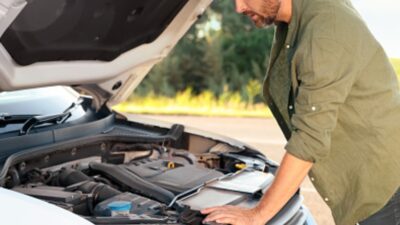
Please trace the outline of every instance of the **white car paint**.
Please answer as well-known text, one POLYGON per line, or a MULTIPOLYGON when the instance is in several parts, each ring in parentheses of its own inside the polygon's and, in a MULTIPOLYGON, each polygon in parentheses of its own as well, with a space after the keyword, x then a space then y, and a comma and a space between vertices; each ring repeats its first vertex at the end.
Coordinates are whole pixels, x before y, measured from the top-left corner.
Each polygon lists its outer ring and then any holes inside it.
POLYGON ((19 193, 2 188, 0 188, 0 197, 1 201, 0 208, 0 224, 15 225, 88 225, 93 225, 92 223, 68 211, 51 204, 19 193))
MULTIPOLYGON (((124 53, 114 60, 110 62, 96 61, 64 61, 40 62, 25 66, 21 66, 15 63, 5 48, 0 43, 0 91, 7 91, 30 88, 56 85, 89 84, 96 84, 104 90, 113 96, 108 103, 111 105, 121 102, 127 98, 154 65, 166 57, 178 41, 205 10, 212 0, 188 0, 187 4, 183 8, 160 36, 156 40, 151 43, 141 45, 124 53), (116 81, 122 81, 123 86, 114 92, 112 88, 116 81)), ((17 3, 26 2, 26 0, 8 0, 17 3)), ((0 17, 0 24, 5 21, 9 17, 0 17)))

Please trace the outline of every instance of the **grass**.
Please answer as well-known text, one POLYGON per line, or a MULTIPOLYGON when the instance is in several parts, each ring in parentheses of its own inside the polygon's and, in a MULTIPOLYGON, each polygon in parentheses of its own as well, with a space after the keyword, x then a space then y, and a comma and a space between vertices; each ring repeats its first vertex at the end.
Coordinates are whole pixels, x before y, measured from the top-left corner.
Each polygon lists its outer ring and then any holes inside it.
POLYGON ((264 103, 253 104, 251 105, 247 104, 243 101, 238 93, 228 93, 216 99, 211 92, 207 91, 204 92, 199 95, 193 95, 190 89, 180 92, 173 98, 168 97, 151 95, 143 97, 134 96, 132 99, 115 107, 115 110, 129 113, 146 114, 175 115, 215 116, 232 117, 272 117, 271 113, 264 103))
POLYGON ((391 62, 396 72, 399 79, 400 79, 400 59, 391 59, 391 62))
MULTIPOLYGON (((184 91, 177 93, 175 97, 156 96, 151 94, 144 97, 134 96, 129 100, 114 107, 115 110, 123 112, 141 114, 179 115, 209 116, 244 117, 260 117, 269 118, 273 116, 264 103, 248 104, 241 98, 239 93, 235 93, 227 92, 218 98, 215 98, 210 91, 206 91, 198 95, 193 95, 191 88, 184 91)), ((390 59, 393 65, 400 81, 400 59, 390 59)))

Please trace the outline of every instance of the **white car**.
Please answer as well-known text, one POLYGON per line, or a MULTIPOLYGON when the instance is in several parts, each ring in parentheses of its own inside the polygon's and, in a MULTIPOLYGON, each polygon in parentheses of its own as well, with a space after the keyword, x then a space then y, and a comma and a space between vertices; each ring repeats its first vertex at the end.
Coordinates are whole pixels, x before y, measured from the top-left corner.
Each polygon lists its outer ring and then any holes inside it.
MULTIPOLYGON (((252 147, 232 139, 197 130, 178 124, 168 124, 132 116, 129 120, 123 115, 111 110, 112 106, 125 100, 155 64, 165 58, 178 41, 210 4, 209 0, 0 0, 0 209, 0 224, 21 225, 150 224, 167 225, 200 224, 204 217, 199 212, 202 208, 219 205, 239 205, 245 207, 253 207, 273 181, 277 165, 252 147)), ((298 192, 268 224, 281 225, 315 225, 313 218, 302 202, 302 197, 298 192)))

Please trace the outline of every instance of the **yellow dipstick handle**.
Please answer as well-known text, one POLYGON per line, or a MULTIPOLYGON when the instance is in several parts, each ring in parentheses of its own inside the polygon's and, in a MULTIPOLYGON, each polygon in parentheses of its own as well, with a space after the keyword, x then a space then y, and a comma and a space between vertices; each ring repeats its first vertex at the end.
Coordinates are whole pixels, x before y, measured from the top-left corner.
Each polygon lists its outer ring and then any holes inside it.
POLYGON ((241 170, 246 168, 247 167, 246 164, 242 163, 238 164, 235 164, 235 168, 241 170))
POLYGON ((167 168, 172 169, 176 168, 175 167, 175 163, 171 161, 169 161, 167 165, 167 168))

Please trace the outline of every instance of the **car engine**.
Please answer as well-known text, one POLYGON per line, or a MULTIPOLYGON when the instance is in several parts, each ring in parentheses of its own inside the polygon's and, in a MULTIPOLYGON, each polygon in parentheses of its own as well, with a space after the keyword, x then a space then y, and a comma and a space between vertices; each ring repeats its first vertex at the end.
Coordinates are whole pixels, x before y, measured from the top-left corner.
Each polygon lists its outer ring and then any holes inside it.
MULTIPOLYGON (((90 151, 93 146, 55 150, 50 154, 39 154, 24 161, 17 163, 9 168, 6 178, 2 180, 2 186, 17 192, 40 199, 65 209, 81 216, 95 224, 201 224, 203 217, 199 212, 202 208, 219 205, 230 204, 240 205, 249 207, 255 204, 261 196, 263 191, 272 183, 273 175, 267 171, 264 163, 261 159, 257 160, 227 151, 219 151, 195 154, 183 149, 177 149, 156 144, 140 143, 131 144, 125 143, 103 143, 99 146, 104 151, 90 151), (100 152, 100 155, 93 154, 100 152)), ((230 148, 225 145, 216 149, 230 148)))

